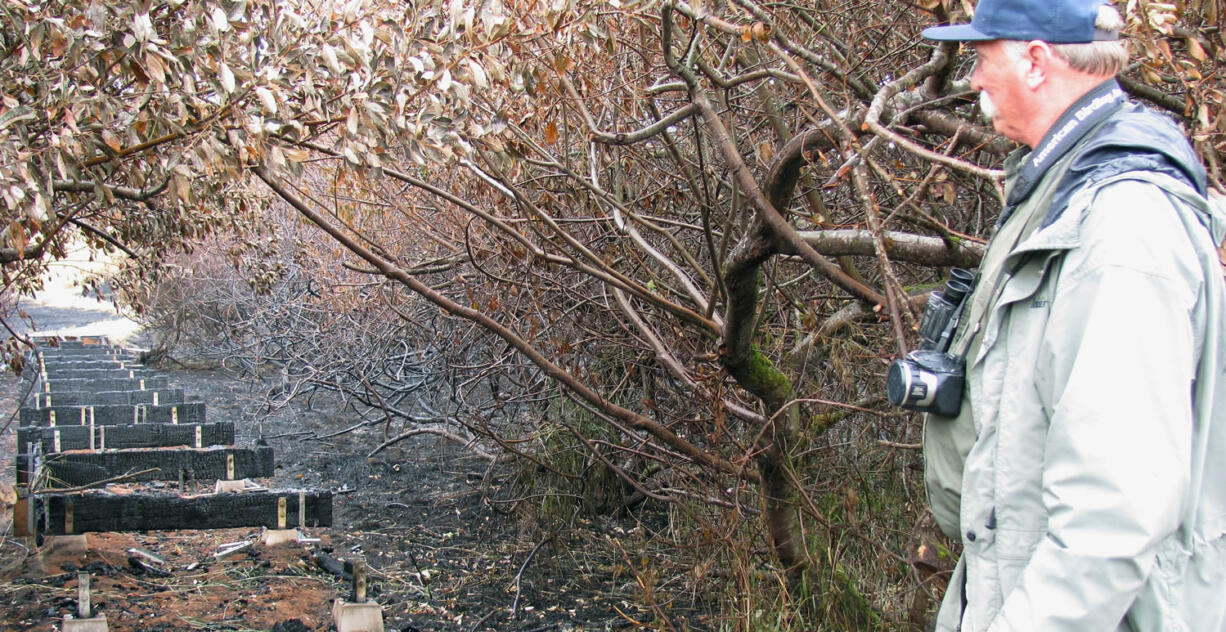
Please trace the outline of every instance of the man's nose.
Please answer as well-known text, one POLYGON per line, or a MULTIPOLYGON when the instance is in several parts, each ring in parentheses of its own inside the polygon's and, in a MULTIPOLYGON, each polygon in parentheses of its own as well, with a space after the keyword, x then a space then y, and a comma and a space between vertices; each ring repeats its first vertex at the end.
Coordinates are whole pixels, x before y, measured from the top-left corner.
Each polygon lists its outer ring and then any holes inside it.
POLYGON ((981 65, 977 60, 972 70, 970 77, 970 87, 977 92, 982 91, 983 87, 981 80, 980 79, 981 65))

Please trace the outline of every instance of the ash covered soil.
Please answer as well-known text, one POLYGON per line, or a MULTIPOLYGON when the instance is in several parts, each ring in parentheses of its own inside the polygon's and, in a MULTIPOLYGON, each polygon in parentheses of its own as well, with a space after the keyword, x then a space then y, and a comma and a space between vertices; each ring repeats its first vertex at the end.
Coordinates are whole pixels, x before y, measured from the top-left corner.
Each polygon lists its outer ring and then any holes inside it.
MULTIPOLYGON (((432 437, 417 437, 368 458, 367 454, 385 439, 382 424, 325 437, 354 425, 358 417, 327 396, 271 412, 260 407, 254 383, 219 370, 162 369, 174 383, 206 401, 209 421, 233 420, 239 446, 252 447, 260 437, 275 449, 276 477, 255 481, 269 488, 332 489, 334 526, 304 530, 319 542, 272 547, 255 546, 221 558, 214 557, 227 544, 259 540, 260 529, 91 534, 86 552, 66 550, 52 538, 41 544, 6 533, 0 547, 0 628, 7 630, 61 630, 63 617, 76 611, 76 571, 84 568, 93 574, 93 603, 113 632, 157 632, 215 630, 332 630, 331 601, 348 594, 348 583, 325 568, 328 560, 363 559, 370 569, 371 594, 383 607, 385 629, 405 631, 552 630, 605 630, 634 628, 641 621, 672 629, 709 629, 710 618, 674 603, 664 624, 657 616, 661 605, 641 603, 642 588, 629 557, 609 545, 613 538, 651 540, 650 528, 632 518, 619 521, 576 518, 561 527, 544 527, 518 504, 535 501, 514 498, 511 466, 492 466, 457 446, 432 437)), ((10 374, 0 378, 0 414, 16 411, 19 381, 10 374)), ((14 422, 0 436, 5 481, 13 483, 14 422)), ((158 489, 194 493, 212 491, 204 483, 153 483, 158 489)), ((135 486, 110 485, 114 494, 135 490, 135 486)))

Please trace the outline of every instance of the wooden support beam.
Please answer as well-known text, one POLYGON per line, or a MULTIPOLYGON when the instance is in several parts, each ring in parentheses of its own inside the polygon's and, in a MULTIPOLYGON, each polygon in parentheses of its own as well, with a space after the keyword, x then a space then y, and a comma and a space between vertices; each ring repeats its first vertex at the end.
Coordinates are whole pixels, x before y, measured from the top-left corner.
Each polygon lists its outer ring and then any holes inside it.
MULTIPOLYGON (((125 476, 127 481, 178 480, 182 474, 183 479, 221 479, 258 478, 272 476, 274 467, 273 448, 266 446, 256 448, 156 449, 125 450, 102 452, 66 452, 47 455, 42 458, 40 474, 47 475, 40 489, 48 489, 83 486, 125 476)), ((29 472, 19 460, 16 482, 20 485, 29 484, 29 472)))
MULTIPOLYGON (((204 423, 206 419, 206 405, 201 401, 178 404, 152 405, 151 404, 82 406, 55 406, 40 408, 22 407, 19 412, 20 423, 25 426, 112 425, 127 425, 137 423, 168 423, 172 424, 189 423, 204 423)), ((52 400, 55 404, 57 395, 53 393, 52 400)))
POLYGON ((234 528, 241 527, 263 527, 274 529, 301 527, 326 527, 332 524, 331 493, 327 491, 279 490, 273 491, 216 494, 192 497, 182 497, 171 494, 138 493, 119 495, 91 492, 72 494, 42 494, 31 497, 30 503, 34 511, 38 530, 48 536, 91 532, 234 528))
MULTIPOLYGON (((211 423, 187 423, 178 425, 157 423, 107 426, 103 425, 86 426, 70 425, 51 427, 38 426, 18 427, 17 445, 24 449, 29 442, 40 445, 44 454, 72 450, 100 450, 179 446, 199 448, 233 444, 235 439, 234 424, 230 422, 211 423)), ((18 455, 18 463, 23 462, 24 455, 18 455)))

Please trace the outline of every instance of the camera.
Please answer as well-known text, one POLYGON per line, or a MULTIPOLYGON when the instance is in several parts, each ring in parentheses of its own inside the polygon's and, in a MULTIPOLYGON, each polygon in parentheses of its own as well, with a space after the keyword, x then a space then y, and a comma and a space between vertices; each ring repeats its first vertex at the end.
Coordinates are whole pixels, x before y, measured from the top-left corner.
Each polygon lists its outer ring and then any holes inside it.
POLYGON ((954 268, 943 290, 931 292, 920 325, 921 343, 918 349, 891 363, 887 377, 887 396, 890 404, 907 409, 928 412, 947 417, 955 417, 960 413, 965 377, 965 359, 960 355, 952 355, 947 351, 967 298, 974 286, 975 278, 973 273, 964 269, 954 268))

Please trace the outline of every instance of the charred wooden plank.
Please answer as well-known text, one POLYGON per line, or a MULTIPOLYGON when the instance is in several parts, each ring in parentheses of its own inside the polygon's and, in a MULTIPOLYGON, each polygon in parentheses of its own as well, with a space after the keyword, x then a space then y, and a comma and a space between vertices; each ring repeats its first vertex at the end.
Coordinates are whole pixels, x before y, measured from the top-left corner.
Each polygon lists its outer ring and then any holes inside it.
POLYGON ((126 366, 143 366, 137 357, 129 354, 111 354, 64 355, 46 355, 26 357, 26 367, 33 367, 39 369, 57 367, 67 367, 79 364, 85 365, 90 364, 122 364, 126 366))
MULTIPOLYGON (((172 424, 187 423, 206 423, 206 406, 202 401, 161 405, 143 404, 126 405, 66 406, 54 405, 50 407, 38 408, 22 407, 19 412, 19 420, 22 425, 30 426, 103 425, 127 425, 137 423, 168 423, 172 424)), ((55 402, 56 394, 52 393, 52 401, 55 402)))
POLYGON ((23 377, 31 377, 43 371, 58 371, 112 369, 120 369, 139 368, 144 370, 149 368, 138 363, 119 360, 103 359, 97 360, 92 359, 88 360, 58 361, 44 361, 41 365, 37 362, 28 361, 24 366, 23 377))
POLYGON ((40 494, 31 498, 37 528, 46 535, 61 535, 91 532, 234 528, 239 527, 293 528, 298 527, 326 527, 332 524, 331 492, 308 490, 279 490, 259 492, 224 493, 193 497, 182 497, 170 494, 137 493, 121 495, 99 493, 61 494, 40 494))
POLYGON ((113 347, 111 342, 106 336, 38 336, 34 338, 35 343, 41 348, 60 348, 67 349, 78 348, 113 347))
MULTIPOLYGON (((96 450, 180 446, 202 448, 217 445, 229 445, 234 443, 234 426, 232 422, 217 422, 196 424, 147 424, 39 427, 19 427, 17 433, 17 444, 20 450, 26 450, 29 443, 41 444, 44 454, 72 450, 96 450)), ((24 462, 24 455, 18 455, 18 462, 24 462)))
POLYGON ((170 387, 168 377, 161 375, 146 378, 118 379, 63 378, 51 380, 43 380, 36 388, 37 392, 92 391, 137 390, 161 389, 170 387))
POLYGON ((86 391, 71 391, 52 393, 40 393, 29 401, 33 408, 45 408, 53 406, 85 406, 151 404, 156 405, 179 404, 186 402, 183 388, 166 388, 160 389, 90 392, 86 391))
POLYGON ((40 349, 38 354, 26 353, 27 359, 41 357, 47 360, 108 359, 123 357, 135 359, 135 355, 129 350, 112 347, 89 347, 85 348, 62 349, 46 348, 40 349))
MULTIPOLYGON (((106 364, 125 363, 124 358, 136 358, 131 353, 121 352, 106 352, 104 353, 72 354, 68 355, 60 354, 41 354, 37 355, 29 354, 25 356, 28 365, 37 365, 40 357, 47 367, 53 366, 65 366, 79 364, 106 364)), ((126 361, 130 364, 137 364, 133 361, 126 361)))
MULTIPOLYGON (((232 448, 123 450, 102 452, 66 452, 48 455, 42 461, 42 473, 47 474, 48 488, 84 486, 122 476, 131 476, 125 480, 138 481, 192 479, 225 479, 256 478, 272 476, 274 464, 272 447, 262 446, 255 448, 232 448)), ((18 459, 17 481, 18 485, 29 484, 29 472, 22 469, 23 461, 18 459)))
POLYGON ((85 368, 52 366, 48 365, 44 371, 36 371, 33 375, 47 380, 68 379, 123 379, 146 378, 158 375, 155 371, 143 366, 135 366, 95 367, 85 368))

